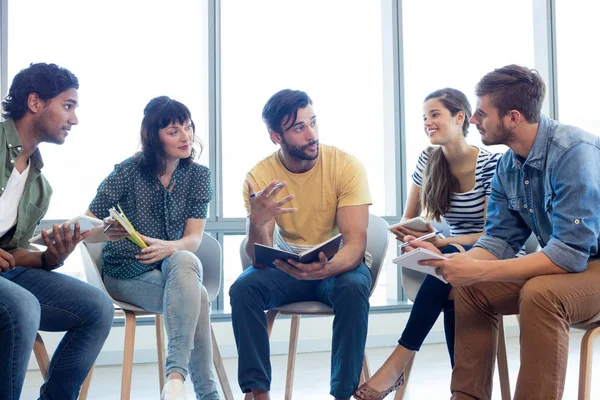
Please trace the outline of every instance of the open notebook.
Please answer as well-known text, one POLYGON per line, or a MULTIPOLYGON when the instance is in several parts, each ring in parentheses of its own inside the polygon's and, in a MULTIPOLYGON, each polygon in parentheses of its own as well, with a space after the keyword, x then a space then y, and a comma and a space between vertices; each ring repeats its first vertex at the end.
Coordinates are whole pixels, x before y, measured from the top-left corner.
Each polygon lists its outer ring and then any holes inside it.
POLYGON ((436 259, 443 260, 448 258, 443 255, 439 254, 423 248, 418 248, 413 251, 407 252, 398 257, 394 258, 392 262, 404 268, 410 269, 431 275, 446 283, 447 283, 443 277, 435 273, 436 268, 429 266, 417 264, 420 260, 436 259))
POLYGON ((273 263, 276 259, 284 260, 291 259, 295 260, 301 263, 311 263, 317 261, 320 252, 323 252, 328 259, 332 258, 339 250, 343 235, 339 234, 318 245, 312 247, 299 254, 278 249, 268 246, 256 243, 254 245, 254 260, 256 265, 268 267, 276 267, 273 263))

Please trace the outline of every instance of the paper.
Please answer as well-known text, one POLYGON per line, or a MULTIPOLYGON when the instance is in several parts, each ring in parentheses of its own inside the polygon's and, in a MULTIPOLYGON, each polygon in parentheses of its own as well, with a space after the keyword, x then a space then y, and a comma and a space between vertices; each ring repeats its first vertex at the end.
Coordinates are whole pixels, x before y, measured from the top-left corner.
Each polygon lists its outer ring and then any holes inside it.
POLYGON ((414 250, 406 253, 392 260, 392 262, 402 267, 417 271, 434 276, 444 282, 447 283, 445 279, 442 276, 435 273, 436 268, 434 267, 418 264, 419 261, 431 259, 443 260, 448 258, 443 255, 431 251, 423 248, 418 248, 414 250))

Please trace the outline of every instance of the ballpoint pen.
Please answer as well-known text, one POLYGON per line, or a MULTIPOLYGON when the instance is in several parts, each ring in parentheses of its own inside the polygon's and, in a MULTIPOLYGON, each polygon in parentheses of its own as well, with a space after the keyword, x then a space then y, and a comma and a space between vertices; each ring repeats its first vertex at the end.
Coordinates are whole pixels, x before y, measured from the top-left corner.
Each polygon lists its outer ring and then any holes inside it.
MULTIPOLYGON (((412 242, 416 241, 420 241, 428 239, 433 237, 443 232, 439 231, 435 231, 415 239, 416 240, 410 241, 412 242)), ((410 245, 410 242, 404 242, 399 245, 399 248, 402 248, 410 245)))
MULTIPOLYGON (((256 192, 249 195, 250 198, 252 198, 262 193, 263 193, 264 190, 260 190, 256 192)), ((282 181, 274 186, 272 190, 274 190, 284 185, 282 181)))

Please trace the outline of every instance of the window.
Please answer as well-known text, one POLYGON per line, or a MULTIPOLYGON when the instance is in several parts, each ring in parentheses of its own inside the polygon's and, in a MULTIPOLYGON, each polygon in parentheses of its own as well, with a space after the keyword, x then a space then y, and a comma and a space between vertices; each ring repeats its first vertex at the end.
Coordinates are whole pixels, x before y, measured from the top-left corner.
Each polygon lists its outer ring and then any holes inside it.
MULTIPOLYGON (((384 169, 385 150, 384 137, 382 42, 382 2, 362 2, 306 0, 301 3, 273 0, 256 2, 229 0, 221 2, 222 68, 223 208, 225 217, 246 217, 241 194, 246 174, 257 162, 276 151, 277 146, 272 144, 261 118, 262 109, 269 97, 281 89, 290 88, 306 91, 312 98, 320 129, 320 142, 340 147, 357 157, 366 166, 373 203, 371 213, 385 215, 385 185, 395 181, 394 168, 384 169)), ((389 156, 393 158, 393 149, 389 149, 389 156)))
MULTIPOLYGON (((431 0, 427 1, 403 1, 404 84, 405 92, 406 171, 407 187, 412 181, 411 177, 419 155, 430 143, 423 130, 422 109, 423 99, 431 92, 446 87, 460 89, 469 99, 474 110, 475 104, 474 87, 481 77, 495 68, 514 63, 534 68, 533 1, 513 0, 491 1, 465 0, 459 1, 431 0)), ((482 146, 477 130, 471 127, 467 142, 477 146, 482 146)), ((504 151, 504 146, 494 146, 491 151, 504 151)))
POLYGON ((594 43, 598 43, 600 36, 595 26, 597 22, 597 16, 600 11, 600 3, 583 0, 556 0, 556 9, 557 67, 559 120, 563 123, 577 126, 597 135, 600 135, 600 121, 596 113, 600 83, 596 59, 596 53, 592 48, 594 43))
POLYGON ((149 1, 127 1, 109 0, 99 3, 70 0, 44 1, 20 0, 9 2, 10 21, 8 35, 8 73, 9 79, 32 62, 52 62, 69 69, 79 78, 80 86, 79 92, 80 106, 78 110, 79 125, 73 128, 64 145, 42 144, 41 149, 46 164, 43 171, 55 190, 46 219, 68 219, 85 211, 96 192, 97 186, 112 170, 114 165, 138 151, 140 125, 144 107, 151 98, 161 95, 167 95, 184 103, 190 108, 196 125, 196 135, 204 142, 204 150, 199 162, 208 165, 207 73, 206 6, 195 0, 149 1))

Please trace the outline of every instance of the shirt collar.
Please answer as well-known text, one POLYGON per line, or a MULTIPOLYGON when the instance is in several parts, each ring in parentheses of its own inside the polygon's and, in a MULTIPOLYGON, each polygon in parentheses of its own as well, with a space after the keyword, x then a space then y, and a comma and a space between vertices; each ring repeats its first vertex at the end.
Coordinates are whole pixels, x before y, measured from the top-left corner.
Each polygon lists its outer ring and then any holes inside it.
MULTIPOLYGON (((7 141, 6 140, 7 151, 17 151, 18 155, 22 150, 22 143, 14 121, 11 119, 6 119, 3 123, 7 141)), ((38 170, 42 169, 44 165, 40 152, 38 147, 32 155, 30 159, 34 165, 38 170)))
POLYGON ((548 148, 547 144, 551 136, 550 133, 552 126, 549 119, 545 116, 541 115, 537 133, 534 142, 526 160, 514 153, 514 160, 516 164, 520 166, 525 164, 531 167, 543 171, 546 158, 546 153, 548 148))

